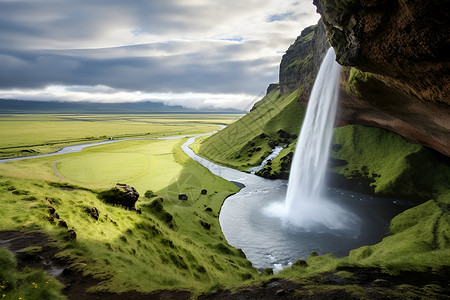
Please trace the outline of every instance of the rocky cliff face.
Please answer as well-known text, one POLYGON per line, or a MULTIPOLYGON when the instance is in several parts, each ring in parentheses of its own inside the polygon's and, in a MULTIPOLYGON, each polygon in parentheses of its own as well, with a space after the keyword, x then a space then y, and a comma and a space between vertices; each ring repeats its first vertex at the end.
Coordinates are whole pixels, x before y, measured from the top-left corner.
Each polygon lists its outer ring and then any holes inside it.
POLYGON ((285 95, 299 89, 299 96, 301 100, 307 101, 317 73, 326 51, 330 46, 326 39, 326 31, 322 22, 319 22, 317 25, 311 26, 303 30, 301 34, 289 48, 283 56, 280 64, 279 81, 280 91, 281 95, 285 95))
POLYGON ((339 0, 314 0, 327 31, 328 40, 337 52, 337 59, 340 64, 349 67, 344 69, 341 83, 343 88, 341 121, 352 124, 361 124, 381 127, 395 132, 414 142, 425 145, 450 156, 450 80, 449 76, 450 66, 448 46, 449 28, 449 4, 442 1, 360 0, 347 1, 339 0))

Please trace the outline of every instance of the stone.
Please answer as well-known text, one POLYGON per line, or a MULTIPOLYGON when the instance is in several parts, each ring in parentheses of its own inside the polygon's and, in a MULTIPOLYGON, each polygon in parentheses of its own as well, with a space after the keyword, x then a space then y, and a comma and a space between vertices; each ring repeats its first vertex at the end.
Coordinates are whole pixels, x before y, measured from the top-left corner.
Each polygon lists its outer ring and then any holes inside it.
POLYGON ((337 121, 340 125, 355 124, 383 128, 396 133, 415 143, 432 148, 450 157, 450 121, 450 80, 448 80, 448 30, 443 30, 443 24, 448 24, 448 14, 439 1, 388 1, 366 0, 359 2, 345 1, 313 0, 328 32, 329 40, 336 52, 337 60, 343 66, 341 74, 341 88, 340 111, 337 121))
POLYGON ((99 218, 99 214, 100 214, 97 208, 95 207, 91 207, 93 208, 85 208, 85 210, 93 219, 98 220, 99 218))
POLYGON ((178 199, 182 201, 186 201, 188 200, 188 196, 184 193, 180 193, 178 196, 178 199))
POLYGON ((201 192, 202 195, 206 195, 207 194, 207 190, 206 189, 202 189, 201 192))
POLYGON ((71 241, 76 240, 77 236, 75 230, 71 229, 66 232, 66 235, 64 239, 67 241, 71 241))
POLYGON ((58 225, 59 227, 68 228, 68 226, 66 222, 62 219, 59 219, 58 221, 58 225))
POLYGON ((127 184, 117 183, 115 187, 109 190, 99 193, 98 197, 106 203, 114 205, 119 205, 125 208, 129 209, 134 208, 135 204, 140 196, 138 192, 137 192, 135 188, 128 185, 127 184))

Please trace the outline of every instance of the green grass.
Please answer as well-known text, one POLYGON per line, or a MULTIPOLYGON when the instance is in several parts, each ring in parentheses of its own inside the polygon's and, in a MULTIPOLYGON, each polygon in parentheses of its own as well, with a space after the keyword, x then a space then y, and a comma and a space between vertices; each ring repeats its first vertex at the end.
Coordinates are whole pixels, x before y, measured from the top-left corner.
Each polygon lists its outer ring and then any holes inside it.
MULTIPOLYGON (((271 141, 277 141, 283 143, 278 134, 280 129, 285 131, 290 134, 298 134, 299 130, 304 114, 304 110, 301 105, 297 100, 297 92, 281 96, 279 89, 275 89, 260 101, 251 112, 243 117, 238 121, 210 137, 201 140, 193 145, 193 149, 197 150, 199 154, 219 164, 235 168, 241 170, 246 170, 253 166, 259 165, 262 161, 272 150, 268 143, 271 141)), ((290 139, 288 143, 293 142, 290 139)))
POLYGON ((450 266, 450 217, 448 208, 450 204, 450 191, 441 195, 436 200, 432 200, 406 211, 395 217, 392 221, 390 227, 391 235, 384 238, 382 242, 373 246, 366 246, 356 250, 352 250, 349 256, 349 261, 357 262, 362 265, 372 265, 381 266, 387 269, 396 272, 400 270, 425 270, 428 268, 433 268, 438 269, 442 266, 450 266))
POLYGON ((65 298, 61 293, 63 285, 53 278, 41 270, 34 270, 26 267, 21 270, 18 269, 16 260, 13 254, 4 248, 0 248, 0 298, 5 300, 20 299, 24 300, 29 299, 56 300, 65 298))
POLYGON ((62 250, 58 255, 69 260, 73 268, 104 281, 92 289, 119 292, 134 290, 145 292, 160 289, 186 289, 197 293, 203 291, 238 286, 260 276, 240 251, 228 245, 221 231, 218 216, 223 200, 229 195, 238 191, 236 186, 212 174, 206 169, 186 156, 179 148, 183 140, 128 141, 91 148, 78 153, 0 164, 0 227, 4 230, 9 229, 42 231, 51 235, 62 250), (121 181, 136 187, 142 196, 136 204, 142 214, 103 203, 97 196, 97 192, 113 186, 117 181, 121 181), (68 230, 57 226, 57 219, 50 223, 48 210, 51 206, 77 235, 76 241, 68 242, 64 240, 68 230), (85 210, 96 206, 101 215, 98 220, 93 219, 85 210), (63 182, 55 176, 52 166, 56 159, 59 173, 66 178, 63 182), (143 197, 146 190, 152 190, 158 196, 150 198, 143 197), (178 193, 187 193, 188 201, 178 201, 178 193), (129 164, 120 161, 137 162, 128 169, 129 164), (205 196, 200 193, 203 188, 208 191, 205 196), (148 170, 148 155, 152 164, 148 170), (140 168, 141 161, 145 167, 140 168), (31 194, 34 198, 28 199, 31 194))
POLYGON ((335 128, 334 144, 340 145, 340 149, 331 153, 333 157, 346 161, 345 165, 336 168, 332 170, 349 178, 355 178, 370 185, 376 194, 422 201, 434 198, 449 188, 450 176, 450 167, 440 161, 440 155, 422 146, 411 143, 394 133, 382 129, 357 125, 335 128))
POLYGON ((0 115, 0 158, 12 157, 53 152, 64 146, 107 139, 111 137, 117 138, 138 137, 155 137, 193 134, 217 130, 219 125, 226 125, 236 120, 241 115, 205 114, 165 114, 143 115, 72 115, 68 114, 48 115, 32 114, 28 115, 0 115))
MULTIPOLYGON (((311 256, 306 260, 307 267, 291 267, 280 272, 277 276, 294 280, 305 278, 324 272, 332 271, 339 267, 347 266, 370 267, 379 267, 390 273, 396 274, 402 271, 427 271, 431 270, 438 271, 443 267, 450 265, 450 217, 448 209, 450 202, 450 191, 435 199, 410 209, 400 214, 393 219, 390 226, 390 234, 379 243, 375 245, 362 247, 351 251, 349 257, 336 258, 331 255, 311 256)), ((343 274, 347 277, 352 274, 343 274)))

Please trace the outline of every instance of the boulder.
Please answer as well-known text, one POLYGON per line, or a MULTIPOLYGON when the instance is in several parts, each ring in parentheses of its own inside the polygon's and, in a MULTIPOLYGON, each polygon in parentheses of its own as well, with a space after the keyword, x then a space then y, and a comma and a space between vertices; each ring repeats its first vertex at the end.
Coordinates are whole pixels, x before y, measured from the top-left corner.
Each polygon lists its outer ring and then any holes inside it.
POLYGON ((68 228, 68 226, 66 222, 62 219, 59 219, 58 221, 58 225, 59 227, 68 228))
POLYGON ((135 204, 139 198, 139 194, 134 187, 125 184, 117 183, 115 187, 109 190, 99 193, 98 197, 106 203, 115 205, 119 205, 124 207, 128 209, 134 208, 135 204))
POLYGON ((188 196, 184 193, 180 193, 178 196, 178 199, 183 201, 187 201, 188 200, 188 196))
POLYGON ((206 189, 202 189, 201 192, 202 195, 206 195, 207 194, 207 190, 206 189))
POLYGON ((88 214, 89 215, 94 219, 97 220, 99 219, 99 212, 97 208, 95 207, 90 208, 86 207, 85 210, 88 214))

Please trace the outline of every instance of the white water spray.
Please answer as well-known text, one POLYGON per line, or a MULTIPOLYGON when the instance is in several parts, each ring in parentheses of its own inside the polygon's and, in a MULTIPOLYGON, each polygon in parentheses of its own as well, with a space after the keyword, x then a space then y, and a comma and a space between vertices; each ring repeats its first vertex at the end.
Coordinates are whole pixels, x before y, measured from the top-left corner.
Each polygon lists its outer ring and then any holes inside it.
POLYGON ((331 139, 336 115, 340 66, 336 63, 334 50, 330 47, 323 61, 313 87, 292 163, 285 203, 275 204, 267 208, 266 212, 274 216, 278 216, 292 224, 305 230, 334 230, 343 231, 353 236, 359 235, 359 218, 335 204, 328 201, 324 198, 325 179, 331 139))

